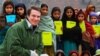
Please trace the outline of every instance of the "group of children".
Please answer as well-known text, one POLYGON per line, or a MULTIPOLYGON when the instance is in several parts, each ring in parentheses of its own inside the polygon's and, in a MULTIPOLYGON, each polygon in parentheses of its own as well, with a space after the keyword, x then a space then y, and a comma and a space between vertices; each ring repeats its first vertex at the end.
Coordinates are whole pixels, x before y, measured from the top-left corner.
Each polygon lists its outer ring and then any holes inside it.
MULTIPOLYGON (((80 9, 78 9, 77 8, 78 12, 75 12, 76 9, 75 9, 70 6, 66 6, 64 9, 62 16, 61 15, 61 11, 59 7, 54 7, 51 12, 51 16, 52 20, 53 20, 54 24, 54 27, 56 31, 56 27, 57 27, 55 23, 56 21, 56 24, 58 20, 59 24, 58 22, 59 26, 60 26, 61 21, 62 23, 62 27, 60 29, 62 30, 62 34, 60 33, 56 33, 56 40, 54 36, 53 39, 54 40, 56 41, 56 50, 58 50, 57 52, 57 56, 79 56, 79 55, 84 56, 91 56, 95 55, 96 52, 96 55, 99 55, 100 49, 99 51, 100 47, 99 49, 100 45, 99 47, 100 43, 99 44, 100 39, 100 27, 99 22, 100 24, 99 17, 100 15, 97 15, 96 11, 95 13, 95 6, 91 5, 88 5, 87 9, 85 10, 87 11, 82 11, 82 9, 78 10, 80 9), (70 23, 70 27, 69 25, 70 23), (60 48, 60 52, 59 50, 60 48), (74 26, 71 26, 72 25, 74 26), (59 52, 59 55, 58 54, 59 52)), ((44 19, 47 20, 51 18, 49 18, 50 16, 49 15, 47 15, 48 10, 48 6, 45 4, 44 4, 45 6, 41 8, 44 8, 45 11, 43 12, 46 13, 46 16, 49 16, 49 17, 46 17, 48 19, 44 19)), ((51 56, 55 55, 53 53, 52 50, 50 53, 49 51, 53 49, 49 49, 50 50, 45 53, 47 53, 51 56), (52 53, 53 55, 51 55, 52 53)), ((47 23, 46 23, 46 24, 50 25, 47 23)), ((52 45, 51 47, 53 47, 55 49, 52 45)), ((46 18, 44 17, 42 17, 44 18, 46 18)), ((48 47, 50 48, 50 46, 48 47)))
MULTIPOLYGON (((99 19, 100 13, 98 16, 97 13, 95 11, 95 6, 91 5, 88 5, 86 11, 82 11, 81 9, 75 9, 70 6, 66 6, 64 9, 63 13, 61 11, 59 7, 54 7, 51 12, 51 15, 48 15, 48 11, 49 7, 45 4, 42 4, 41 7, 41 20, 39 26, 39 31, 42 32, 46 31, 47 32, 51 32, 52 34, 52 41, 53 45, 45 46, 44 45, 43 53, 47 53, 50 56, 92 56, 96 53, 97 56, 100 55, 100 49, 99 51, 100 47, 100 23, 99 19), (60 29, 62 32, 63 33, 59 32, 61 33, 56 33, 55 31, 57 27, 56 27, 55 23, 59 22, 58 24, 59 26, 62 25, 62 27, 60 27, 60 29), (62 17, 61 14, 61 12, 62 13, 62 17)), ((24 4, 22 3, 20 3, 16 5, 12 4, 14 3, 10 1, 5 1, 7 2, 4 2, 3 6, 3 10, 1 14, 0 15, 0 43, 1 45, 3 41, 7 30, 10 29, 8 28, 14 24, 14 23, 19 22, 24 19, 26 18, 26 8, 24 4), (13 14, 16 18, 14 22, 8 22, 12 20, 9 19, 8 21, 7 17, 10 16, 10 18, 13 14)))
POLYGON ((7 2, 4 2, 2 12, 0 14, 0 46, 1 44, 2 43, 6 33, 7 29, 13 25, 15 23, 21 21, 21 19, 24 19, 26 15, 26 8, 24 4, 20 3, 14 6, 13 2, 9 1, 5 1, 7 2), (9 19, 9 18, 13 18, 14 19, 9 19))

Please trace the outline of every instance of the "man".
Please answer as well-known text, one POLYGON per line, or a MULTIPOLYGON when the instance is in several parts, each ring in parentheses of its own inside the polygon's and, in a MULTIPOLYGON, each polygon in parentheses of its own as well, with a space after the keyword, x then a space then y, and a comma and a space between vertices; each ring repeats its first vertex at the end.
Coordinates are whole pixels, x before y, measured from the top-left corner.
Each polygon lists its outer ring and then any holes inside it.
POLYGON ((38 32, 38 24, 40 20, 41 15, 40 10, 36 7, 31 7, 27 12, 27 19, 25 19, 22 21, 15 24, 8 30, 4 41, 1 47, 0 48, 0 56, 10 56, 8 55, 15 56, 39 56, 41 54, 43 46, 42 43, 41 34, 42 33, 38 32))

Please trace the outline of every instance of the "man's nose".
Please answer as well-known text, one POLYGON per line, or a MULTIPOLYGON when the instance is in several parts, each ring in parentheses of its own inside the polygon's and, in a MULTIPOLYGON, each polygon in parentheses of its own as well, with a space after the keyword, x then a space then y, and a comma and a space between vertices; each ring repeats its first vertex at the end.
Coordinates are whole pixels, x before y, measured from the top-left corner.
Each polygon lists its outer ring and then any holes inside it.
POLYGON ((40 20, 40 18, 36 17, 35 16, 35 20, 40 20))

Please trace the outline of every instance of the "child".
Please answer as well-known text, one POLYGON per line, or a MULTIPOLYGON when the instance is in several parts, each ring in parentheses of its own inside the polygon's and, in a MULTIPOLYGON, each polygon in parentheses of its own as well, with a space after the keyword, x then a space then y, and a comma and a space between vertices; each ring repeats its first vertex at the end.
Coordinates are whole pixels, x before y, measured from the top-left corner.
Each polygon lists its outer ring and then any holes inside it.
MULTIPOLYGON (((54 24, 56 23, 54 22, 62 21, 60 20, 61 12, 61 11, 59 7, 54 7, 52 10, 51 14, 52 20, 53 18, 54 24)), ((57 35, 56 39, 57 43, 57 50, 60 49, 62 49, 62 44, 61 35, 63 34, 55 34, 57 35)), ((56 27, 58 26, 55 25, 55 29, 56 31, 56 27)), ((62 31, 62 28, 61 29, 62 31)))
POLYGON ((90 51, 86 51, 82 52, 82 55, 80 56, 90 56, 92 55, 88 52, 90 51))
POLYGON ((58 7, 54 7, 51 12, 51 16, 54 22, 55 21, 58 20, 56 21, 60 20, 61 12, 60 8, 58 7))
POLYGON ((9 26, 11 26, 15 23, 17 19, 16 20, 16 15, 14 13, 14 5, 12 1, 5 1, 3 5, 3 13, 6 18, 7 24, 9 26), (12 22, 7 22, 9 21, 14 21, 12 22), (13 18, 13 16, 14 16, 14 17, 13 18))
POLYGON ((20 19, 25 19, 26 15, 26 6, 22 3, 18 3, 15 7, 15 12, 18 18, 18 21, 22 20, 20 19))
POLYGON ((64 52, 61 50, 57 50, 56 55, 54 56, 65 56, 64 52))
POLYGON ((78 52, 76 51, 71 51, 69 54, 69 56, 79 56, 78 52))
POLYGON ((77 15, 77 18, 80 24, 80 25, 82 32, 82 51, 84 51, 89 50, 91 54, 94 54, 95 53, 94 44, 94 40, 93 35, 95 34, 93 28, 91 24, 86 21, 85 20, 86 17, 85 16, 84 12, 81 10, 80 10, 77 15))
POLYGON ((73 8, 69 6, 67 6, 66 8, 65 6, 64 12, 62 17, 63 27, 63 36, 62 36, 64 47, 64 51, 66 56, 68 56, 70 51, 74 50, 78 50, 78 48, 81 42, 82 39, 81 36, 82 38, 81 29, 79 26, 78 20, 76 19, 75 18, 75 13, 73 8), (71 27, 71 25, 72 25, 72 26, 71 27), (79 40, 80 40, 80 41, 79 42, 79 40))
POLYGON ((100 25, 98 25, 98 19, 97 21, 98 17, 98 16, 95 12, 91 12, 93 13, 90 13, 90 22, 92 25, 94 29, 96 34, 95 34, 94 38, 95 36, 95 45, 96 49, 100 49, 100 25), (99 27, 98 28, 98 29, 95 28, 99 27))
POLYGON ((97 16, 96 12, 91 12, 90 15, 90 23, 93 25, 97 25, 98 23, 98 14, 97 16))
POLYGON ((14 14, 14 6, 13 2, 9 1, 5 1, 3 5, 3 14, 6 15, 10 14, 14 14))
POLYGON ((6 26, 6 21, 4 15, 0 14, 0 45, 1 45, 5 37, 7 31, 9 27, 6 26))
POLYGON ((53 45, 48 46, 44 46, 44 52, 48 54, 50 56, 54 56, 54 52, 56 48, 56 38, 55 40, 56 35, 54 30, 54 26, 52 18, 49 16, 48 15, 48 6, 46 4, 42 4, 41 7, 41 15, 42 13, 41 20, 39 26, 40 31, 39 29, 39 31, 43 33, 44 32, 48 32, 52 33, 52 35, 53 41, 52 39, 53 45), (54 50, 54 48, 55 48, 55 49, 54 50))

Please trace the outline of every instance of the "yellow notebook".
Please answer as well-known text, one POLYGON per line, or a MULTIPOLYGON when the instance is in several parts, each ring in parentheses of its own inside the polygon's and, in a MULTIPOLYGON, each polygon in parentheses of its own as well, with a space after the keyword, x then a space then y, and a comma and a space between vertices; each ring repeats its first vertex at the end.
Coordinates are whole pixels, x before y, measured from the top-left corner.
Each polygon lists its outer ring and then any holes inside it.
POLYGON ((42 41, 44 46, 51 46, 52 44, 52 33, 50 32, 42 32, 42 41))
POLYGON ((80 27, 83 33, 84 32, 86 31, 85 23, 84 21, 80 23, 80 27))
POLYGON ((72 28, 76 26, 76 22, 72 21, 66 21, 66 27, 68 28, 72 28))
POLYGON ((100 25, 92 25, 94 29, 94 31, 97 33, 95 34, 100 34, 100 25))
POLYGON ((56 34, 58 35, 62 35, 63 34, 62 29, 62 21, 54 21, 55 29, 56 34))

